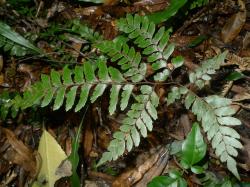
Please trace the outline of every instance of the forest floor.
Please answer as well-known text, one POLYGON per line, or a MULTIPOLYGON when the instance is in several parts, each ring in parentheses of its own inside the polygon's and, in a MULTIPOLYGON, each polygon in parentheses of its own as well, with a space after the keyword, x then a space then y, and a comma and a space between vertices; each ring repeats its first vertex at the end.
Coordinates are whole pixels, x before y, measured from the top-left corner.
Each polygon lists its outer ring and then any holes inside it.
MULTIPOLYGON (((0 187, 9 186, 54 186, 62 187, 67 186, 112 186, 116 187, 137 186, 206 186, 250 186, 250 50, 250 2, 246 0, 203 1, 181 1, 186 5, 178 7, 172 7, 173 11, 167 19, 156 13, 164 11, 166 16, 168 9, 174 1, 160 0, 124 0, 120 2, 116 0, 73 0, 57 0, 53 1, 41 0, 0 0, 0 155, 0 187), (184 60, 184 67, 173 72, 171 79, 179 83, 188 83, 187 72, 192 72, 200 65, 203 60, 212 58, 227 51, 225 61, 213 76, 206 81, 199 92, 193 86, 187 87, 197 92, 199 96, 216 95, 228 98, 232 101, 231 107, 236 110, 235 118, 239 119, 242 125, 233 127, 239 134, 242 147, 235 155, 240 180, 231 173, 230 167, 219 160, 203 129, 200 134, 204 136, 200 142, 204 141, 205 153, 199 160, 197 167, 185 168, 181 162, 180 151, 184 149, 182 144, 193 131, 196 117, 191 111, 184 108, 180 101, 167 106, 166 95, 171 89, 168 83, 154 85, 154 89, 159 97, 160 104, 157 110, 158 119, 153 122, 153 130, 146 132, 146 138, 141 138, 140 146, 135 146, 131 152, 127 151, 115 161, 107 162, 100 166, 96 166, 102 155, 107 149, 115 131, 119 129, 126 114, 119 110, 112 115, 109 114, 109 106, 110 92, 106 92, 92 104, 89 100, 85 107, 77 113, 73 110, 65 111, 64 107, 54 111, 52 104, 42 108, 35 103, 30 107, 24 110, 17 111, 13 108, 8 108, 5 104, 10 102, 17 94, 22 93, 32 85, 40 80, 41 74, 49 74, 53 68, 61 73, 66 64, 71 68, 85 63, 86 59, 95 60, 101 53, 93 43, 98 40, 95 34, 89 36, 86 25, 102 36, 103 40, 112 40, 122 33, 117 28, 117 20, 128 14, 137 14, 141 16, 155 15, 157 30, 162 26, 172 29, 169 41, 176 44, 172 56, 182 56, 184 60), (58 149, 67 157, 75 153, 68 164, 65 159, 56 169, 57 175, 53 174, 51 179, 41 178, 40 169, 44 165, 40 155, 44 155, 51 163, 56 161, 58 149), (28 41, 33 44, 29 49, 25 43, 18 43, 18 38, 10 32, 17 33, 28 41), (51 136, 43 142, 41 137, 45 129, 51 136), (8 38, 2 23, 11 27, 8 38), (52 153, 42 152, 38 144, 45 144, 43 151, 56 151, 52 153), (77 24, 85 25, 82 32, 77 24), (38 53, 32 52, 32 48, 37 49, 38 53), (73 20, 81 20, 72 24, 73 20), (154 178, 158 176, 163 176, 163 178, 154 178), (72 177, 72 171, 76 179, 72 177)), ((153 70, 148 67, 147 74, 150 80, 153 70)), ((47 173, 55 171, 48 164, 47 173)), ((199 154, 194 145, 192 154, 199 154)), ((114 63, 109 61, 108 65, 114 63)), ((139 89, 135 88, 137 94, 139 89)))

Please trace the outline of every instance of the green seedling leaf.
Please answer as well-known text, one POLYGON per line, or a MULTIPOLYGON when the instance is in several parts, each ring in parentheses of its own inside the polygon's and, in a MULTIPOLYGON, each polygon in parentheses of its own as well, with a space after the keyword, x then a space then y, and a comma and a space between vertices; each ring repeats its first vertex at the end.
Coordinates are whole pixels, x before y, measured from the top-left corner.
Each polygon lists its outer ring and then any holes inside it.
POLYGON ((45 187, 54 187, 55 182, 62 177, 64 177, 57 174, 57 172, 56 172, 60 165, 67 157, 65 153, 55 139, 45 130, 44 130, 39 143, 38 151, 41 157, 42 161, 41 168, 38 175, 36 185, 35 183, 33 186, 39 186, 37 183, 41 185, 45 187), (45 181, 46 183, 43 185, 41 184, 45 181))
POLYGON ((178 180, 170 177, 168 176, 157 176, 159 177, 155 177, 147 186, 148 187, 162 187, 173 186, 177 186, 178 184, 178 180))
POLYGON ((193 48, 199 45, 208 38, 206 35, 201 35, 197 37, 195 39, 189 43, 187 47, 192 48, 193 48))
POLYGON ((239 72, 233 72, 227 76, 226 79, 228 81, 234 81, 244 78, 245 76, 243 73, 239 72))
POLYGON ((174 170, 175 171, 170 171, 169 176, 159 176, 154 178, 147 186, 148 187, 186 187, 187 185, 186 181, 182 178, 182 174, 178 171, 174 170))
POLYGON ((192 166, 191 169, 192 172, 196 174, 202 174, 204 172, 204 168, 200 166, 192 166))
POLYGON ((200 129, 198 123, 194 123, 190 133, 188 135, 182 145, 182 151, 181 162, 189 166, 190 167, 200 161, 205 156, 206 152, 207 145, 205 143, 203 139, 203 137, 200 131, 200 129))
MULTIPOLYGON (((79 154, 78 156, 79 144, 80 136, 82 128, 83 120, 85 116, 86 112, 85 113, 81 121, 76 135, 73 139, 72 147, 72 151, 68 159, 71 162, 72 166, 72 175, 70 179, 71 183, 71 186, 78 187, 80 187, 80 181, 79 177, 77 173, 77 169, 79 162, 79 154)), ((87 109, 86 110, 87 112, 87 109)))

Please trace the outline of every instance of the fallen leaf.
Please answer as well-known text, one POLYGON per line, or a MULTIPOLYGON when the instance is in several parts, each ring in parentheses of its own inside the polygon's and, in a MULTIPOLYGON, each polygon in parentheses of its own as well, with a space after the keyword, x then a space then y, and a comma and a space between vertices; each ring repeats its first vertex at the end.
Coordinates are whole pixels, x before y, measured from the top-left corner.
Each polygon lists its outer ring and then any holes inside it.
POLYGON ((151 180, 154 176, 154 174, 160 174, 164 168, 167 162, 168 158, 168 152, 166 148, 164 147, 157 148, 159 149, 154 148, 150 150, 150 153, 144 154, 139 155, 137 159, 139 162, 135 168, 126 171, 116 178, 112 184, 112 187, 124 187, 131 186, 138 182, 144 185, 136 185, 139 186, 146 186, 143 184, 145 184, 151 180), (158 167, 162 164, 163 167, 158 167), (143 179, 143 180, 144 181, 140 182, 139 181, 143 179), (157 166, 156 168, 154 166, 157 166), (158 168, 158 172, 157 169, 155 169, 158 168))
POLYGON ((224 43, 228 43, 235 39, 237 37, 245 23, 246 19, 246 11, 245 4, 242 0, 238 0, 238 3, 240 7, 240 11, 237 13, 231 16, 226 23, 222 29, 221 33, 221 37, 224 43))
POLYGON ((61 175, 61 171, 59 172, 58 173, 58 169, 61 164, 67 157, 65 153, 55 139, 45 130, 44 131, 41 137, 39 144, 38 152, 40 153, 42 161, 41 168, 38 175, 37 180, 37 181, 33 186, 33 187, 38 186, 41 184, 45 184, 44 187, 53 187, 56 181, 61 178, 65 176, 61 175))
POLYGON ((24 170, 28 172, 30 177, 34 178, 37 174, 36 154, 30 149, 21 141, 17 139, 16 135, 11 131, 5 128, 0 127, 0 131, 1 139, 2 139, 6 138, 3 144, 0 144, 0 154, 3 158, 11 163, 17 164, 17 165, 21 166, 24 170))

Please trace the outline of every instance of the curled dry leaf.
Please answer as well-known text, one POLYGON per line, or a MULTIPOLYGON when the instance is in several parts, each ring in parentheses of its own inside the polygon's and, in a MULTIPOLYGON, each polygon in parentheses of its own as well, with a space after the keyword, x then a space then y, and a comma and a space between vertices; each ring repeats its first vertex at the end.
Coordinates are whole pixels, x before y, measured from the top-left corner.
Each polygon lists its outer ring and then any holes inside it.
POLYGON ((223 41, 223 42, 228 43, 235 39, 236 37, 240 32, 245 23, 246 19, 246 11, 245 2, 244 4, 243 0, 238 0, 238 3, 240 7, 240 11, 237 13, 231 16, 226 23, 223 28, 221 32, 221 37, 223 41))
POLYGON ((152 168, 151 168, 145 173, 143 177, 139 182, 135 184, 135 187, 147 186, 148 183, 155 177, 161 175, 165 167, 167 166, 169 158, 169 153, 167 149, 161 149, 159 154, 160 156, 159 158, 152 168))
POLYGON ((241 155, 240 159, 242 164, 239 164, 239 166, 247 171, 250 171, 250 140, 248 138, 242 137, 241 138, 241 139, 244 145, 244 148, 241 155))
POLYGON ((243 40, 243 49, 247 49, 248 48, 249 50, 250 46, 250 32, 247 32, 243 40))
POLYGON ((0 131, 1 139, 5 139, 5 141, 3 141, 3 145, 0 146, 0 153, 1 157, 10 162, 18 165, 23 168, 26 172, 28 172, 30 177, 34 178, 37 175, 38 169, 37 165, 38 155, 35 153, 25 145, 22 141, 18 140, 14 133, 8 129, 0 127, 0 131))
POLYGON ((146 186, 146 185, 151 179, 157 175, 160 175, 167 163, 168 159, 168 151, 165 147, 161 147, 156 149, 155 148, 151 149, 150 153, 146 155, 139 155, 138 159, 140 163, 138 166, 126 171, 116 178, 112 184, 112 187, 125 187, 134 185, 138 182, 139 183, 135 186, 146 186))
POLYGON ((85 137, 83 137, 83 141, 84 157, 86 158, 88 157, 92 149, 94 139, 94 135, 91 127, 92 124, 91 121, 89 121, 84 125, 86 125, 85 128, 83 136, 85 137))

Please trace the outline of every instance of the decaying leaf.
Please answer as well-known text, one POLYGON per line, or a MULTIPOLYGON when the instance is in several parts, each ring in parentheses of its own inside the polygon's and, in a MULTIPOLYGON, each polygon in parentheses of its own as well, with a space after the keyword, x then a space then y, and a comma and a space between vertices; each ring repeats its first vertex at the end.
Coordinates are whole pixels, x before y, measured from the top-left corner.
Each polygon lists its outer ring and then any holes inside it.
POLYGON ((40 170, 37 178, 37 182, 32 187, 41 185, 47 187, 53 187, 56 181, 61 178, 65 176, 65 172, 62 172, 62 168, 64 168, 65 164, 61 164, 67 157, 65 153, 60 146, 52 136, 45 130, 44 131, 41 137, 39 144, 38 152, 40 153, 42 161, 40 170))
POLYGON ((238 35, 242 28, 245 23, 246 19, 246 9, 245 4, 242 0, 238 0, 238 3, 240 7, 240 11, 237 13, 233 15, 228 20, 224 26, 221 32, 221 37, 223 41, 223 42, 228 43, 232 41, 238 35))
POLYGON ((138 156, 138 158, 140 162, 138 166, 130 170, 126 171, 116 178, 112 184, 113 187, 124 187, 131 186, 136 184, 137 187, 141 186, 145 186, 150 180, 156 176, 161 174, 162 171, 165 167, 167 163, 168 159, 168 151, 165 147, 161 147, 157 149, 151 149, 151 154, 146 154, 138 156))
POLYGON ((5 141, 0 141, 4 143, 1 145, 0 143, 0 159, 3 158, 11 163, 17 164, 18 165, 22 167, 25 171, 29 173, 29 176, 33 178, 37 175, 38 165, 36 160, 36 154, 21 141, 17 139, 16 135, 11 131, 5 128, 0 127, 0 135, 1 139, 5 139, 5 141))

